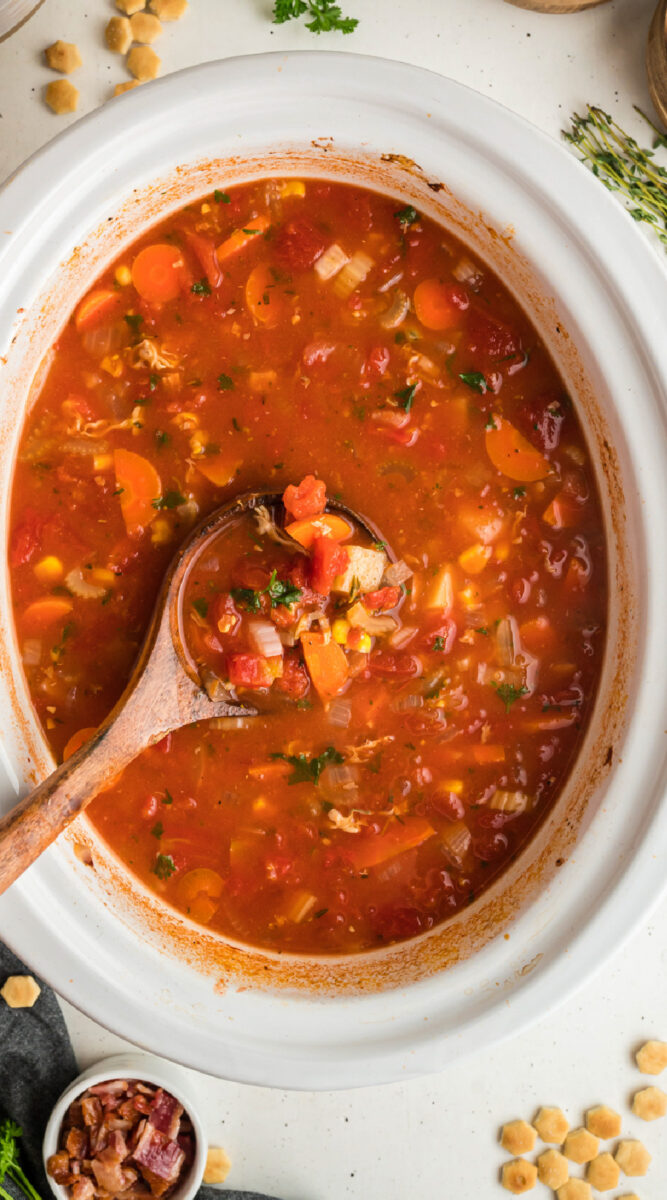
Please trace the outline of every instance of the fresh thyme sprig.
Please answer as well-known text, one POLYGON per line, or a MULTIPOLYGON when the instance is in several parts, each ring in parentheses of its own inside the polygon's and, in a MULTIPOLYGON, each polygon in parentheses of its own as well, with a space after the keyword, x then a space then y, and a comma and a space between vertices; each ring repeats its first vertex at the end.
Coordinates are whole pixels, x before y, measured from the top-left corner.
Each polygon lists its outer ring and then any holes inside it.
POLYGON ((667 139, 636 105, 636 110, 656 133, 652 150, 643 148, 614 121, 611 116, 597 106, 587 105, 587 115, 572 114, 572 129, 563 131, 564 140, 573 145, 584 161, 608 190, 619 192, 633 203, 628 212, 636 221, 650 224, 661 242, 667 247, 667 169, 655 162, 655 148, 667 146, 667 139))

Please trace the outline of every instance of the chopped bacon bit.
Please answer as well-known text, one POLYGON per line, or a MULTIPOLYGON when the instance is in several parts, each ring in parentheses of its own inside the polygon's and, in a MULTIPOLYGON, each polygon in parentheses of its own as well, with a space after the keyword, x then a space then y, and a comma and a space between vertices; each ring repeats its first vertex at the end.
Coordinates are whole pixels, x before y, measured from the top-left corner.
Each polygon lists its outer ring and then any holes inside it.
POLYGON ((180 1119, 183 1112, 183 1107, 174 1097, 160 1088, 157 1092, 151 1108, 149 1123, 172 1139, 177 1136, 180 1125, 180 1119))

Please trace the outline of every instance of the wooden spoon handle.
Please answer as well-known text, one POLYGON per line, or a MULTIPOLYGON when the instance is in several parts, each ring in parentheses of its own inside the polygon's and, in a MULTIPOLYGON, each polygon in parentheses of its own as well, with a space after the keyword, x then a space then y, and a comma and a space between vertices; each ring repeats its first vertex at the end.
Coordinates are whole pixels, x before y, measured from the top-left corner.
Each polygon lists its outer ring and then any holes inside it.
POLYGON ((607 2, 607 0, 505 0, 515 6, 537 12, 555 14, 575 13, 607 2))
POLYGON ((0 821, 0 895, 38 857, 97 794, 112 783, 125 766, 147 747, 159 740, 169 731, 196 720, 245 711, 224 702, 213 702, 183 670, 176 654, 167 628, 163 626, 157 632, 154 642, 146 646, 123 696, 94 736, 0 821), (147 657, 151 661, 144 670, 147 657))

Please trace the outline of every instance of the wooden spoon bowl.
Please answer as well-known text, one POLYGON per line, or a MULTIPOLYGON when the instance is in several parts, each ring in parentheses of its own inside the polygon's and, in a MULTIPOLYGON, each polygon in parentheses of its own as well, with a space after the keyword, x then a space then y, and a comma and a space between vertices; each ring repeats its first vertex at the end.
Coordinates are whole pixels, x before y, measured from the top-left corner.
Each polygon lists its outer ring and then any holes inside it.
POLYGON ((667 0, 661 0, 655 11, 649 33, 647 52, 647 68, 649 88, 652 102, 657 113, 663 124, 667 125, 667 0))
POLYGON ((550 14, 559 14, 573 13, 605 3, 609 0, 505 0, 505 2, 527 10, 550 14))
MULTIPOLYGON (((129 681, 120 699, 92 737, 0 821, 0 894, 17 879, 99 792, 107 788, 132 760, 171 731, 199 720, 257 715, 257 709, 240 701, 232 689, 218 680, 208 691, 182 636, 181 593, 191 567, 207 545, 246 513, 260 508, 275 509, 281 502, 280 494, 252 492, 240 496, 216 510, 195 529, 173 559, 162 585, 147 633, 129 681)), ((381 540, 381 533, 370 523, 341 503, 329 503, 326 509, 347 515, 372 540, 381 540)))

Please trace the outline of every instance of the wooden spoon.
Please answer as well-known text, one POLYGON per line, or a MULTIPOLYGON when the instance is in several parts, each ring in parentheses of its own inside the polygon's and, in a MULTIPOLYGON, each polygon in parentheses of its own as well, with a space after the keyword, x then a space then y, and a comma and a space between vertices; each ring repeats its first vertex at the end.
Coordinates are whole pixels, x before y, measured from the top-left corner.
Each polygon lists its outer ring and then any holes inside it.
MULTIPOLYGON (((220 681, 208 692, 184 641, 182 630, 181 592, 191 566, 208 542, 247 512, 263 506, 270 510, 282 501, 277 493, 245 493, 212 513, 193 532, 171 562, 158 598, 147 634, 127 686, 114 708, 88 741, 0 821, 0 895, 40 855, 101 790, 111 785, 128 763, 170 731, 199 720, 221 717, 256 716, 258 709, 241 703, 220 681)), ((373 540, 382 540, 377 529, 344 505, 337 503, 326 506, 347 515, 373 540)))
POLYGON ((576 12, 608 2, 608 0, 505 0, 517 7, 532 11, 550 14, 563 14, 576 12))
POLYGON ((660 0, 655 12, 650 29, 647 50, 647 70, 650 95, 655 109, 661 121, 667 126, 667 0, 660 0))

